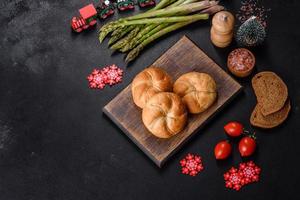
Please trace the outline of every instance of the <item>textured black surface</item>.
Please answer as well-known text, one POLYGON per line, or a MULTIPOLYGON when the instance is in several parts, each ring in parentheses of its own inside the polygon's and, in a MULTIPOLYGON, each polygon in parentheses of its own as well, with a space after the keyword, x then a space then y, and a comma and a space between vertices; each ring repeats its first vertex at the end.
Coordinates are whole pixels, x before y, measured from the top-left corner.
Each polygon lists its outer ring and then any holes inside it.
MULTIPOLYGON (((129 199, 274 199, 299 199, 299 146, 300 67, 299 57, 300 45, 299 13, 300 3, 295 0, 277 1, 265 0, 264 4, 272 9, 268 26, 268 37, 264 46, 254 49, 257 60, 257 71, 272 70, 279 74, 286 82, 289 88, 293 108, 290 116, 284 125, 278 128, 266 131, 256 129, 259 147, 256 154, 251 158, 263 169, 260 182, 243 188, 240 192, 231 191, 225 188, 222 175, 229 167, 242 161, 237 150, 237 142, 234 143, 234 155, 224 162, 216 162, 213 155, 213 149, 218 140, 227 138, 221 129, 228 120, 240 120, 249 128, 249 116, 255 104, 255 99, 250 84, 250 79, 238 80, 246 89, 224 110, 219 114, 161 169, 157 168, 109 119, 103 115, 101 109, 106 104, 131 81, 134 76, 171 46, 184 34, 189 37, 212 58, 225 69, 227 54, 234 46, 221 50, 214 48, 209 40, 210 22, 200 22, 169 35, 145 50, 138 60, 126 68, 121 54, 112 55, 105 44, 99 45, 97 37, 97 28, 77 35, 70 32, 69 21, 72 16, 77 15, 77 10, 89 1, 69 0, 54 1, 16 0, 2 0, 0 4, 0 71, 0 200, 26 200, 129 199), (124 81, 120 84, 102 91, 90 90, 87 86, 86 77, 94 67, 107 65, 114 63, 125 69, 124 81), (201 174, 193 178, 180 174, 179 160, 188 152, 198 153, 203 157, 205 169, 201 174)), ((236 11, 239 6, 239 1, 222 1, 230 11, 236 11)))

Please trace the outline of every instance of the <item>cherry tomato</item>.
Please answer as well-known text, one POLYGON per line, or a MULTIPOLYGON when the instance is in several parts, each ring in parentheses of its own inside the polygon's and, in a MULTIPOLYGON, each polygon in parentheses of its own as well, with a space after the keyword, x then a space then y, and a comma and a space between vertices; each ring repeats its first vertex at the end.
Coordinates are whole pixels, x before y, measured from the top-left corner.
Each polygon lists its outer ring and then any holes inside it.
POLYGON ((230 155, 231 151, 232 148, 230 143, 228 141, 224 140, 225 141, 220 141, 215 147, 214 151, 215 155, 215 158, 219 160, 221 159, 225 159, 230 155))
POLYGON ((246 136, 242 138, 239 143, 239 151, 242 157, 249 156, 253 154, 256 148, 256 143, 255 139, 249 136, 246 136))
POLYGON ((238 122, 230 122, 224 126, 224 129, 225 131, 229 136, 236 137, 240 136, 243 132, 243 125, 238 122))

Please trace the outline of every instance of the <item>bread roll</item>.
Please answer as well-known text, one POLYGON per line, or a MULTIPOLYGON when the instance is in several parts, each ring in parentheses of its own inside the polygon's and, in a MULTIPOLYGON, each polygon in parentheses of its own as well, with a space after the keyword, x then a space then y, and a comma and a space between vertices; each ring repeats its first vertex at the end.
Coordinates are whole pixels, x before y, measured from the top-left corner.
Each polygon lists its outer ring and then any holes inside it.
POLYGON ((163 69, 156 67, 150 66, 152 67, 147 68, 138 74, 134 79, 131 87, 133 99, 134 102, 138 107, 143 108, 148 100, 149 99, 154 95, 158 93, 159 92, 167 92, 172 91, 172 81, 170 76, 163 69))
POLYGON ((187 121, 187 113, 184 105, 180 97, 173 93, 167 92, 163 92, 155 95, 149 99, 142 112, 142 120, 147 129, 154 135, 160 138, 168 138, 180 132, 184 127, 187 121))
POLYGON ((213 78, 209 75, 205 73, 194 72, 190 72, 181 76, 176 80, 174 84, 173 91, 181 97, 182 97, 183 101, 187 107, 190 113, 194 114, 203 112, 211 106, 215 100, 217 96, 217 89, 216 84, 213 78))

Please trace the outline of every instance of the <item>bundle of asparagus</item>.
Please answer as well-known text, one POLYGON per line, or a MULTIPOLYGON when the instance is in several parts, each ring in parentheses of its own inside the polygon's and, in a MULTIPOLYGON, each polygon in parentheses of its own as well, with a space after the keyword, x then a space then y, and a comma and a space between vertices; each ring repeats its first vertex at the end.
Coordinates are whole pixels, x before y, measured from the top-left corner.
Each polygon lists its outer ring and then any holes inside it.
POLYGON ((200 0, 161 0, 155 7, 147 12, 124 18, 108 23, 101 27, 99 34, 100 44, 108 34, 111 33, 111 37, 109 41, 110 48, 116 50, 123 52, 129 52, 125 60, 127 62, 134 60, 145 47, 153 41, 168 33, 200 20, 205 20, 209 18, 209 16, 219 11, 224 9, 222 6, 218 5, 218 1, 200 0))

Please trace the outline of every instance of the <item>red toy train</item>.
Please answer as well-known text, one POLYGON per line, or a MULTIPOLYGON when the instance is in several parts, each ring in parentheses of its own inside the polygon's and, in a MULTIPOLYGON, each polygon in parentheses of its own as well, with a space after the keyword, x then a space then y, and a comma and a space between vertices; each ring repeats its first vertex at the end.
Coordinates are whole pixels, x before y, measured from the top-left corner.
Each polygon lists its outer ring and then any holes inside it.
POLYGON ((71 25, 72 29, 76 32, 80 32, 85 29, 86 29, 91 26, 94 26, 97 22, 96 18, 97 16, 97 12, 93 4, 90 4, 84 7, 79 10, 80 16, 81 17, 73 17, 71 21, 71 25))
MULTIPOLYGON (((113 14, 114 14, 114 10, 116 7, 120 11, 130 10, 134 9, 134 4, 135 6, 134 0, 116 0, 112 1, 108 0, 101 0, 100 5, 95 8, 94 4, 90 4, 78 10, 80 15, 79 17, 73 17, 71 21, 71 28, 76 32, 82 32, 83 30, 95 25, 96 25, 97 21, 97 19, 96 21, 97 16, 102 19, 104 19, 113 14)), ((155 0, 137 0, 138 5, 141 7, 155 6, 155 0)))

